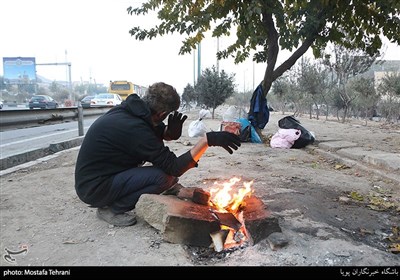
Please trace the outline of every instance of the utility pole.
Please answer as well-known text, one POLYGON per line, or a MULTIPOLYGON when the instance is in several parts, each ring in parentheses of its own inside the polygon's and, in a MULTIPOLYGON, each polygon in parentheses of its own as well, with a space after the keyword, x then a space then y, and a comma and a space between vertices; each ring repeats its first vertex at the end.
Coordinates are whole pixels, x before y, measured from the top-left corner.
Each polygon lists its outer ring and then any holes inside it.
POLYGON ((71 70, 71 63, 68 63, 69 84, 70 100, 72 101, 72 105, 75 106, 75 99, 72 88, 71 70))
POLYGON ((244 71, 244 77, 243 90, 244 95, 246 92, 246 73, 247 69, 245 70, 244 71))
POLYGON ((195 53, 195 48, 193 51, 193 88, 196 84, 196 74, 195 76, 196 69, 196 65, 195 60, 196 62, 195 53))
MULTIPOLYGON (((217 72, 219 75, 219 60, 217 56, 216 66, 217 70, 217 72)), ((217 37, 217 54, 219 51, 219 37, 217 37)))
MULTIPOLYGON (((65 73, 66 77, 65 81, 68 81, 68 67, 66 67, 66 72, 65 73)), ((63 61, 68 61, 67 55, 67 51, 65 48, 65 60, 63 61)))
POLYGON ((198 72, 197 81, 201 75, 201 43, 198 43, 198 66, 197 64, 198 68, 198 72))
POLYGON ((255 88, 255 63, 253 59, 253 92, 255 88))

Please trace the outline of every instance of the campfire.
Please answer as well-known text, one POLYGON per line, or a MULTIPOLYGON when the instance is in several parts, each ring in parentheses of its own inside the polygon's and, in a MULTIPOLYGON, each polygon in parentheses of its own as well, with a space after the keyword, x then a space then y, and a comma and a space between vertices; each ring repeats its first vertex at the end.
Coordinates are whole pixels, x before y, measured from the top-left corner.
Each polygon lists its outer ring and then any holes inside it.
POLYGON ((166 242, 202 247, 211 248, 218 252, 230 249, 241 248, 247 244, 253 245, 269 236, 272 232, 281 232, 277 217, 272 216, 262 201, 254 195, 253 181, 244 181, 236 177, 201 187, 178 187, 178 191, 164 195, 148 194, 142 194, 136 206, 136 214, 141 218, 159 231, 166 242))
POLYGON ((250 197, 254 190, 251 187, 254 181, 247 182, 243 182, 242 186, 238 186, 241 181, 241 179, 237 177, 233 177, 229 181, 220 183, 219 182, 215 182, 213 187, 209 190, 210 195, 209 204, 212 215, 221 223, 221 230, 209 234, 213 241, 214 247, 217 252, 243 244, 249 239, 246 229, 243 216, 243 209, 245 206, 245 198, 250 197))

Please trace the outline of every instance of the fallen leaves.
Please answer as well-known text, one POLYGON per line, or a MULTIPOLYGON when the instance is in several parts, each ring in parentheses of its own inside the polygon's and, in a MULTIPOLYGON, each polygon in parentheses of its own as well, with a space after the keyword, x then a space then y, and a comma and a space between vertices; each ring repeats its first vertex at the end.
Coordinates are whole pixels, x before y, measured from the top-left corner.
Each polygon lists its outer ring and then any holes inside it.
MULTIPOLYGON (((347 194, 347 196, 340 196, 338 201, 343 203, 347 203, 351 201, 354 201, 358 203, 363 203, 367 207, 375 211, 385 211, 394 210, 400 213, 400 202, 395 200, 392 196, 390 191, 379 186, 373 186, 373 189, 367 194, 362 194, 356 191, 352 191, 347 194)), ((389 242, 387 250, 392 253, 396 254, 400 254, 400 227, 396 225, 391 228, 392 233, 388 237, 384 238, 389 242)), ((360 228, 361 235, 373 234, 374 232, 370 230, 364 228, 360 228)), ((350 233, 351 231, 341 228, 342 230, 350 233)))
MULTIPOLYGON (((400 212, 400 203, 392 198, 390 191, 384 189, 378 186, 374 186, 373 192, 372 190, 366 195, 361 194, 356 191, 351 191, 347 196, 352 200, 358 202, 365 202, 367 207, 375 211, 384 211, 393 210, 400 212)), ((338 201, 343 201, 343 199, 341 200, 338 201)))
POLYGON ((391 252, 395 254, 396 254, 400 253, 400 243, 396 243, 394 244, 390 244, 389 247, 389 252, 391 252))
POLYGON ((400 231, 399 226, 392 226, 392 233, 388 238, 389 241, 393 243, 388 245, 388 250, 391 252, 395 254, 396 254, 400 253, 400 231))
POLYGON ((354 200, 359 201, 364 201, 364 197, 362 195, 355 191, 353 191, 350 193, 350 197, 354 200))
POLYGON ((387 197, 384 197, 378 196, 374 194, 370 194, 368 198, 369 198, 369 204, 366 206, 374 210, 378 211, 382 211, 387 210, 393 208, 395 208, 395 203, 390 201, 389 201, 387 197))
POLYGON ((350 167, 344 164, 335 164, 334 169, 336 170, 340 170, 349 169, 350 167))

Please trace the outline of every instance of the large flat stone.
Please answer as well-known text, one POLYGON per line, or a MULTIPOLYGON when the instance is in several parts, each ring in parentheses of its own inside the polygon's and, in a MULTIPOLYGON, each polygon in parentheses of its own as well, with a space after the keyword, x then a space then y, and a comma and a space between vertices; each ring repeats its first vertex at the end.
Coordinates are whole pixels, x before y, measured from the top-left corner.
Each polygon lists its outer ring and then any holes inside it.
POLYGON ((356 148, 345 148, 338 150, 337 149, 337 154, 341 156, 348 157, 346 158, 352 159, 358 161, 362 161, 368 154, 372 154, 373 152, 365 150, 365 149, 358 147, 354 147, 356 148))
MULTIPOLYGON (((169 242, 197 246, 208 247, 213 243, 210 234, 220 230, 220 223, 211 213, 209 206, 205 205, 196 204, 189 200, 184 200, 175 196, 165 195, 144 194, 140 198, 136 206, 136 214, 162 233, 163 239, 169 242)), ((261 200, 254 196, 246 200, 243 215, 246 228, 250 238, 250 243, 254 245, 261 240, 266 238, 273 232, 281 232, 277 218, 273 217, 261 200)))
POLYGON ((353 147, 357 147, 358 145, 355 143, 347 141, 331 141, 327 142, 323 142, 319 143, 318 147, 319 147, 322 149, 330 151, 336 151, 340 149, 353 147))
POLYGON ((163 239, 169 242, 174 243, 208 247, 212 242, 210 233, 220 230, 220 223, 214 218, 209 210, 209 206, 196 204, 188 200, 182 200, 175 196, 165 195, 144 194, 140 198, 136 206, 136 214, 162 233, 163 239))
POLYGON ((364 159, 365 162, 372 164, 384 167, 390 169, 394 171, 400 171, 400 154, 381 152, 374 152, 376 153, 371 153, 367 155, 364 159))
POLYGON ((337 151, 337 154, 354 160, 360 161, 380 167, 394 171, 400 171, 400 154, 384 152, 382 151, 371 151, 365 149, 356 147, 358 148, 351 148, 341 149, 337 151))

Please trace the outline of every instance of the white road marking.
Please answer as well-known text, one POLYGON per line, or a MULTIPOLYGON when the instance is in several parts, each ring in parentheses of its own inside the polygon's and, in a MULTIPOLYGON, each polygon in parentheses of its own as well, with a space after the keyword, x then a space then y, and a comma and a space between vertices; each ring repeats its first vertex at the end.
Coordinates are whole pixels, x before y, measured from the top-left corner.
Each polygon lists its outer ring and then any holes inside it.
POLYGON ((0 147, 4 147, 16 144, 18 144, 34 140, 40 139, 57 135, 73 132, 79 130, 77 129, 74 129, 66 131, 56 133, 48 134, 36 137, 30 138, 24 140, 16 141, 4 144, 1 144, 0 147))

